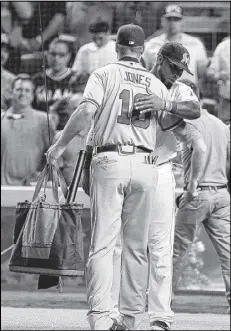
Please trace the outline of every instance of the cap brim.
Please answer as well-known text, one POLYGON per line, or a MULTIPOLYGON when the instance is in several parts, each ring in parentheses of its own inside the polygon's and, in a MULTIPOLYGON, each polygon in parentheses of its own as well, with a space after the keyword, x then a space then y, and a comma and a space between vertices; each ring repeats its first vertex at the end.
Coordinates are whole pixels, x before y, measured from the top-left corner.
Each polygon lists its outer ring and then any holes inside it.
POLYGON ((162 15, 166 18, 170 18, 173 17, 177 18, 182 19, 183 16, 180 14, 174 14, 169 13, 162 15))
POLYGON ((168 60, 177 66, 181 68, 193 76, 194 76, 192 72, 189 70, 187 66, 182 63, 169 58, 168 56, 168 60))

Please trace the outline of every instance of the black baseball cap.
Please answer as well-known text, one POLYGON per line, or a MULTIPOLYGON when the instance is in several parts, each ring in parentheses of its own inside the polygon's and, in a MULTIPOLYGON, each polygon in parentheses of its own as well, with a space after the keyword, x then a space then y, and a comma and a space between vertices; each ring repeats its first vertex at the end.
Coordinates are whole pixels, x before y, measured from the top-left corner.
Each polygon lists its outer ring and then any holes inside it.
POLYGON ((145 37, 143 29, 140 26, 132 24, 128 24, 120 27, 117 33, 117 41, 116 39, 117 44, 130 47, 144 46, 145 37))
POLYGON ((175 42, 166 42, 160 49, 158 53, 167 58, 171 62, 179 67, 183 69, 190 74, 193 75, 191 71, 189 70, 188 66, 190 62, 190 55, 188 51, 181 43, 175 42))
POLYGON ((181 19, 182 19, 183 16, 182 9, 179 5, 175 5, 173 4, 174 5, 169 5, 165 7, 164 15, 162 15, 166 18, 175 17, 181 19))

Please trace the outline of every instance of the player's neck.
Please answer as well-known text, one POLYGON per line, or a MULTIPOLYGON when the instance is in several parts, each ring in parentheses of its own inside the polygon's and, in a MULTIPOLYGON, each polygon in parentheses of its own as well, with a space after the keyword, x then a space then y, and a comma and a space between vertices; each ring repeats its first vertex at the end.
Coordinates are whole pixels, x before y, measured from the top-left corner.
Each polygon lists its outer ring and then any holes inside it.
POLYGON ((128 56, 123 56, 119 58, 119 61, 130 61, 139 63, 140 62, 138 58, 133 56, 129 56, 127 55, 128 56))

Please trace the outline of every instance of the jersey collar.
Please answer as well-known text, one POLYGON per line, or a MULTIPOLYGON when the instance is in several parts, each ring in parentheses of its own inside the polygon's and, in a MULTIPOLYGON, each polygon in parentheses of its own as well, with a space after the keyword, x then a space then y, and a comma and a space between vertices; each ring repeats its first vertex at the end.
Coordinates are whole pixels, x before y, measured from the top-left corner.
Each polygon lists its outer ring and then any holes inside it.
POLYGON ((133 62, 140 63, 138 59, 136 58, 134 58, 129 56, 125 56, 123 57, 118 61, 124 61, 133 62))

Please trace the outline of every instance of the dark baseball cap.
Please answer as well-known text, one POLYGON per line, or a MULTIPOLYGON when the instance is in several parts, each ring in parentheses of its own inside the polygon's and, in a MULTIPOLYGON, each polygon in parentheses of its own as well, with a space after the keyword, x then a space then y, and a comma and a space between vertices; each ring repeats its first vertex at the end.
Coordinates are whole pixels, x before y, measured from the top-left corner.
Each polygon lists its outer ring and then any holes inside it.
POLYGON ((190 55, 188 51, 181 43, 175 42, 166 42, 160 49, 158 53, 167 58, 171 62, 179 67, 183 69, 190 74, 193 75, 191 71, 189 70, 188 66, 190 62, 190 55))
POLYGON ((125 46, 133 47, 140 46, 144 46, 145 37, 143 29, 140 26, 132 24, 127 24, 129 25, 124 25, 120 27, 117 33, 117 41, 116 39, 117 44, 125 46))
POLYGON ((9 39, 7 35, 8 34, 2 33, 1 34, 1 45, 4 45, 9 46, 9 39))
POLYGON ((165 7, 165 11, 163 16, 166 18, 175 17, 181 19, 182 19, 183 16, 182 9, 179 5, 169 5, 165 7))

